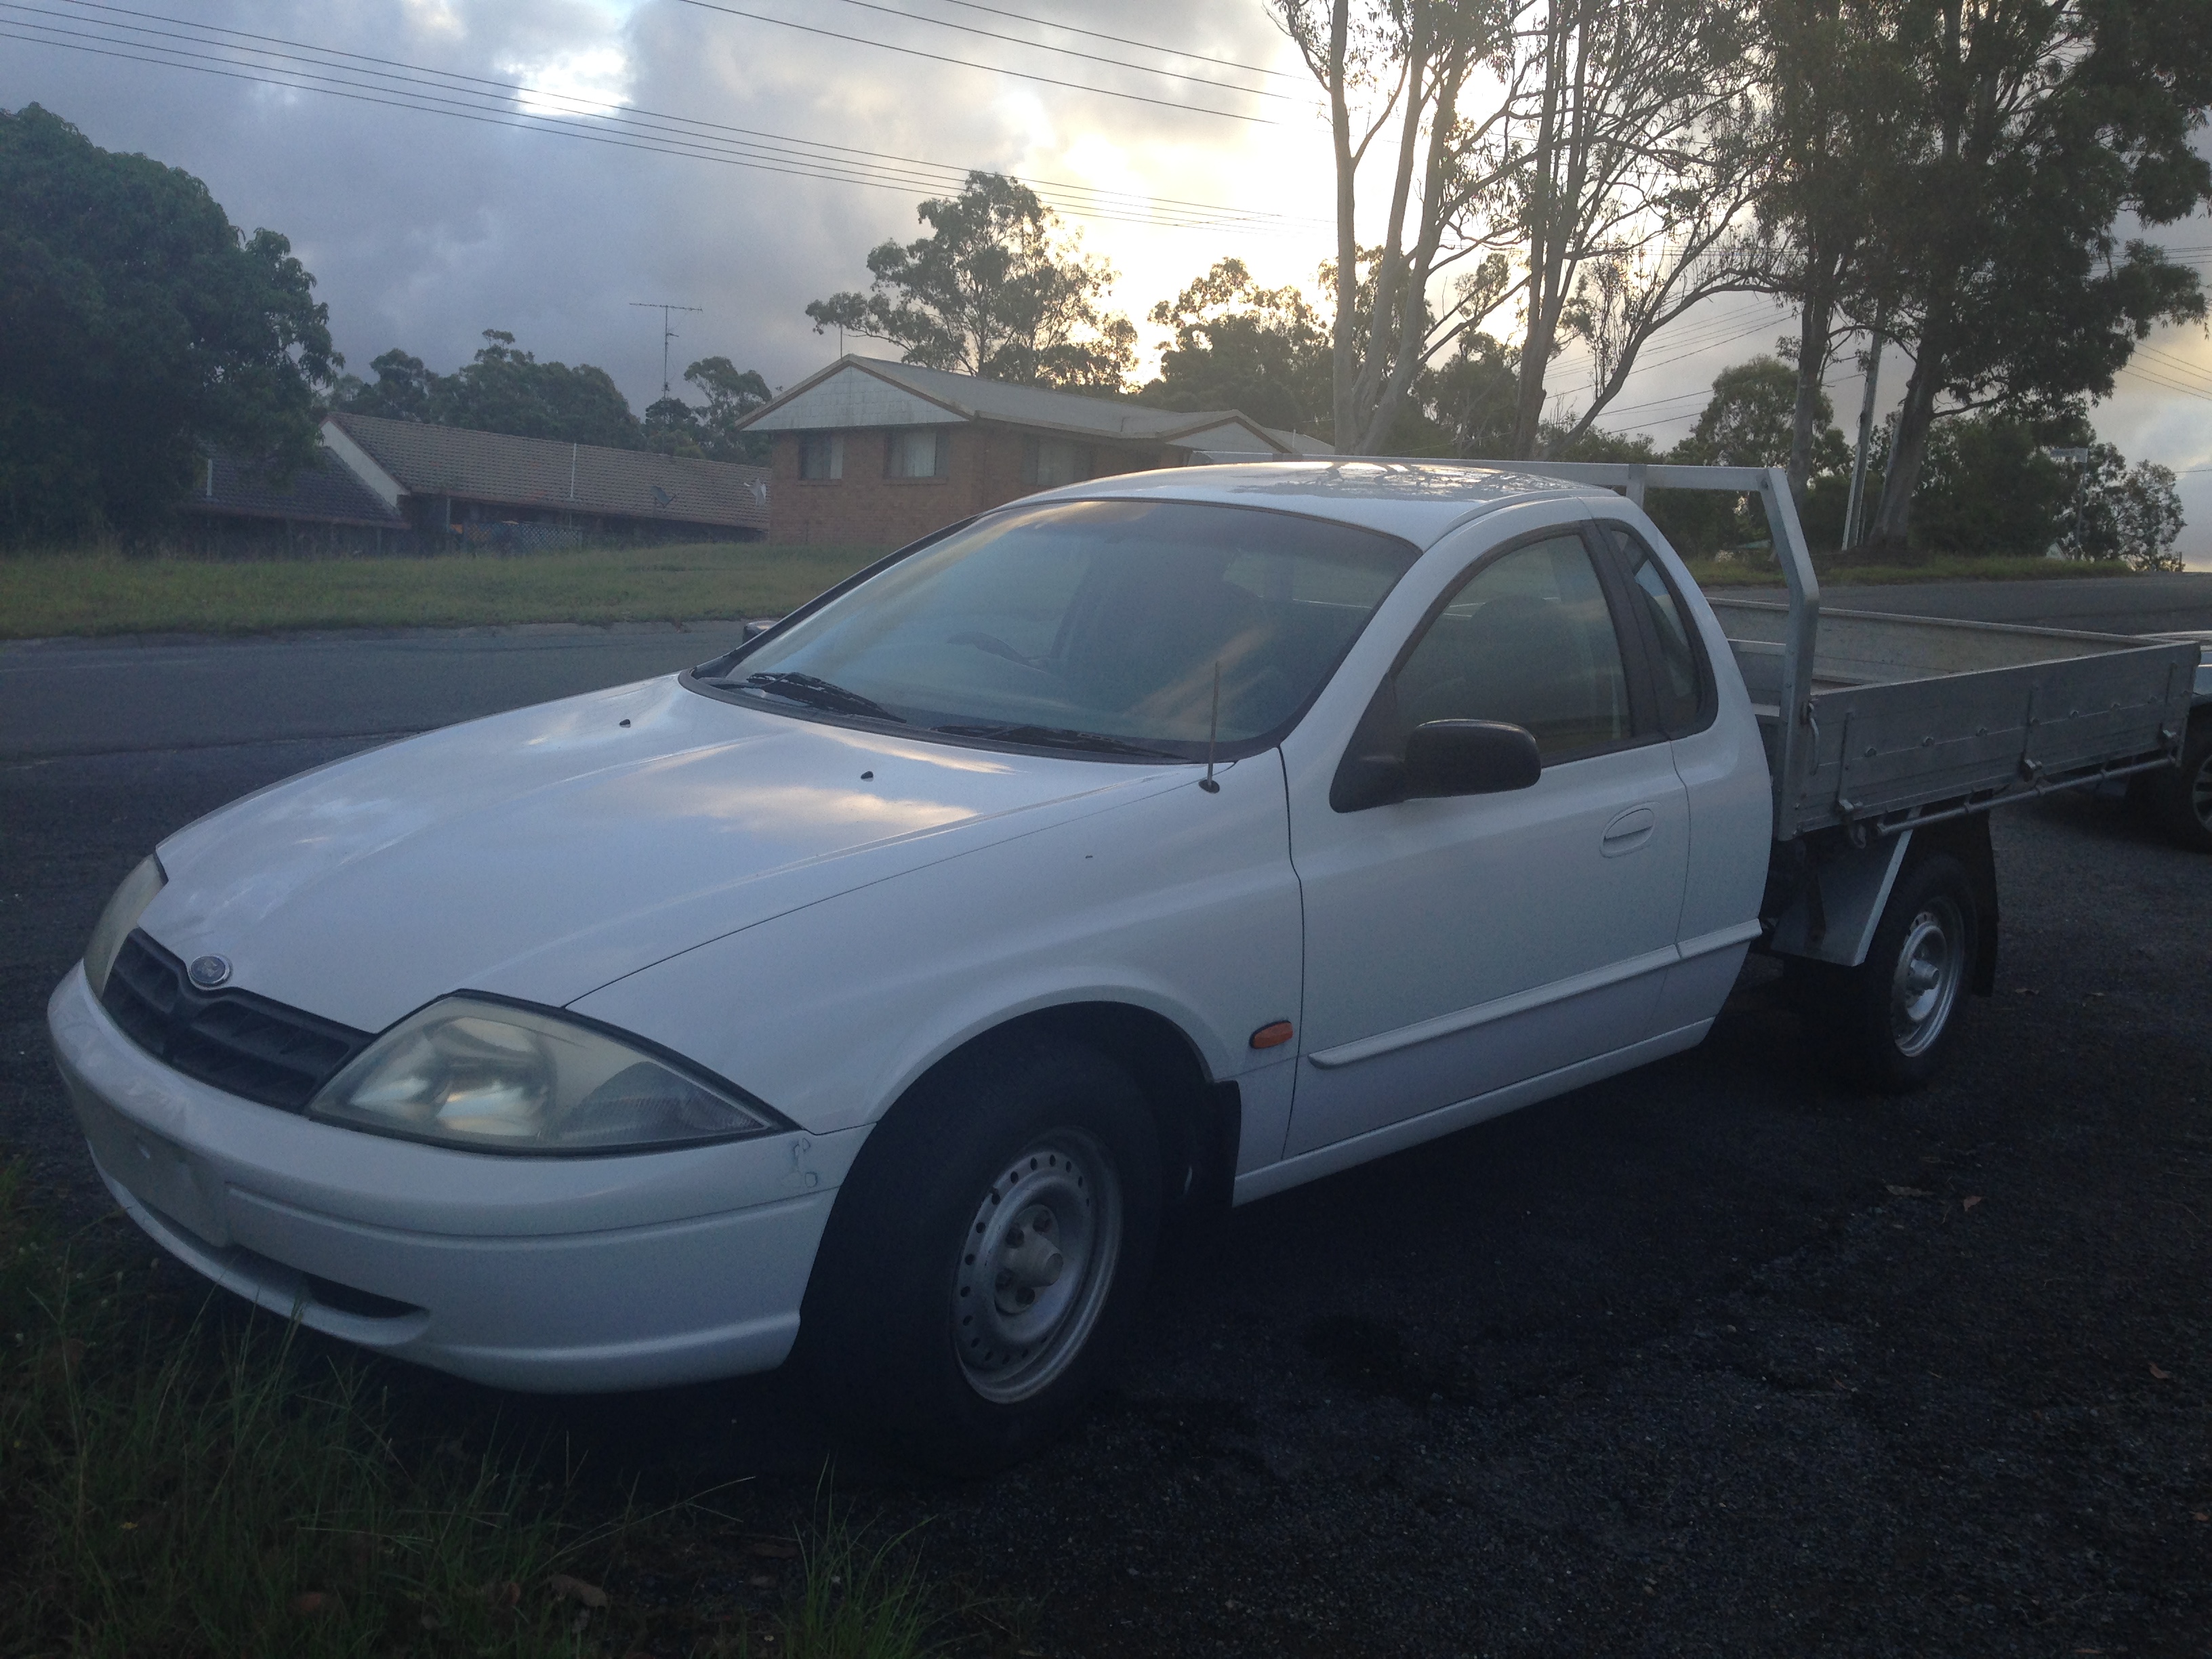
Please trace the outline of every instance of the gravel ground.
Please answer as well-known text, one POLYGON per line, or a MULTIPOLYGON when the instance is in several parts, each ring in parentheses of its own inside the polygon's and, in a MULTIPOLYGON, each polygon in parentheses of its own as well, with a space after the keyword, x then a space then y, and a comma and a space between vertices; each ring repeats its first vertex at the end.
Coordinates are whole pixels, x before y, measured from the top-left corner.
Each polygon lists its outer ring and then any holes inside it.
MULTIPOLYGON (((973 1486, 921 1482, 843 1453, 840 1486, 885 1526, 921 1521, 928 1571, 1000 1599, 1030 1651, 1054 1655, 2206 1654, 2212 1637, 2212 863, 2160 844, 2109 804, 2068 799, 2000 814, 1996 830, 2007 933, 1997 996, 1972 1005, 1952 1071, 1903 1102, 1856 1095, 1832 1080, 1767 988, 1746 988, 1699 1051, 1232 1214, 1165 1263, 1152 1326, 1110 1395, 1070 1440, 1023 1470, 973 1486)), ((245 790, 359 745, 350 738, 63 758, 0 767, 0 1128, 49 1203, 88 1219, 106 1209, 46 1057, 41 1011, 114 882, 161 834, 245 790)), ((809 1512, 829 1443, 784 1378, 598 1401, 525 1401, 392 1365, 384 1376, 428 1415, 558 1431, 610 1490, 677 1495, 752 1476, 717 1499, 748 1528, 775 1529, 809 1512)), ((707 1544, 612 1587, 619 1595, 728 1606, 746 1570, 707 1544)))

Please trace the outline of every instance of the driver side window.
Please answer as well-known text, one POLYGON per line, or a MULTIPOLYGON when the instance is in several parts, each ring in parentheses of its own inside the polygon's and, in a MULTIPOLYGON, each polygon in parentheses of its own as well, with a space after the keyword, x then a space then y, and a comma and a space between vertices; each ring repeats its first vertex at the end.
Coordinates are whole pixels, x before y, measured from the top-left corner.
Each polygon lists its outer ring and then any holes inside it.
POLYGON ((1516 549, 1483 566, 1449 599, 1394 677, 1399 744, 1415 727, 1431 720, 1486 720, 1519 725, 1534 735, 1546 767, 1622 744, 1633 735, 1627 677, 1609 605, 1587 547, 1578 534, 1567 533, 1516 549))

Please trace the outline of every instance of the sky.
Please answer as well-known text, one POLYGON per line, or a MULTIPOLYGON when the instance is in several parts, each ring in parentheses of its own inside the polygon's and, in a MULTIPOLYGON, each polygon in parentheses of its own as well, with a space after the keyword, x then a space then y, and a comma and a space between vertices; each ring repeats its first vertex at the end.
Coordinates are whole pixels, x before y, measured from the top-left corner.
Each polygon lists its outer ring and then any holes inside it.
MULTIPOLYGON (((866 285, 869 247, 921 234, 915 204, 980 167, 1030 180, 1119 275, 1114 300, 1157 345, 1145 313, 1226 253, 1242 258, 1263 283, 1311 283, 1333 244, 1330 153, 1317 89, 1261 0, 1122 0, 1109 9, 1054 0, 138 0, 132 9, 64 0, 0 0, 0 108, 41 103, 109 149, 142 152, 201 177, 239 226, 283 230, 318 282, 338 345, 356 373, 395 344, 449 372, 499 327, 542 357, 605 367, 640 410, 660 392, 663 314, 632 302, 675 302, 672 368, 716 354, 790 385, 836 355, 803 314, 807 301, 866 285), (208 25, 258 36, 260 65, 323 79, 348 97, 240 78, 240 53, 210 45, 208 25), (362 85, 380 68, 416 103, 438 98, 489 120, 395 106, 392 81, 362 85), (562 135, 497 124, 515 108, 570 124, 562 135), (480 77, 478 103, 424 71, 480 77)), ((2212 569, 2212 337, 2192 327, 2160 331, 2093 416, 2104 440, 2176 470, 2189 522, 2179 545, 2192 567, 2212 569)), ((1713 375, 1793 331, 1790 313, 1761 299, 1736 295, 1711 300, 1654 340, 1601 426, 1647 431, 1663 447, 1689 429, 1713 375)), ((2212 279, 2212 223, 2201 217, 2161 233, 2212 279)), ((1848 352, 1829 380, 1840 425, 1853 428, 1863 382, 1848 352)), ((1587 385, 1586 356, 1571 349, 1551 377, 1562 407, 1587 385)), ((1892 406, 1907 368, 1893 349, 1881 369, 1878 408, 1892 406)))

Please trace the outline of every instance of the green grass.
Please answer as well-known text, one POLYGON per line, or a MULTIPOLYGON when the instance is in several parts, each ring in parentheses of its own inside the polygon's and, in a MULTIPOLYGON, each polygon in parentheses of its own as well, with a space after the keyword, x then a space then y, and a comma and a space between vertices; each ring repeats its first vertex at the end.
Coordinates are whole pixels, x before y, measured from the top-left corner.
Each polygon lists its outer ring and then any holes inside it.
MULTIPOLYGON (((2053 560, 2038 556, 2008 557, 1936 555, 1912 564, 1856 564, 1814 556, 1814 566, 1822 583, 1832 586, 1867 586, 1947 581, 2043 580, 2124 576, 2138 574, 2119 561, 2053 560)), ((1774 587, 1784 584, 1778 566, 1762 557, 1754 562, 1686 561, 1694 580, 1703 587, 1751 586, 1774 587)))
POLYGON ((922 1577, 908 1537, 878 1541, 818 1492, 811 1518, 764 1553, 788 1560, 780 1587, 745 1609, 634 1593, 635 1577, 706 1553, 700 1577, 722 1583, 764 1552, 719 1559, 709 1546, 731 1525, 701 1502, 592 1520, 560 1457, 536 1455, 480 1423, 409 1418, 371 1383, 376 1367, 211 1291, 203 1304, 149 1288, 149 1244, 65 1241, 21 1200, 19 1169, 0 1164, 0 1653, 93 1659, 230 1659, 238 1655, 614 1659, 639 1650, 716 1659, 920 1659, 952 1649, 1012 1649, 1013 1632, 978 1601, 954 1606, 922 1577))
POLYGON ((125 556, 106 552, 0 556, 0 639, 143 633, 233 634, 333 628, 458 627, 542 623, 610 623, 781 615, 881 555, 869 547, 702 544, 569 553, 244 561, 125 556))

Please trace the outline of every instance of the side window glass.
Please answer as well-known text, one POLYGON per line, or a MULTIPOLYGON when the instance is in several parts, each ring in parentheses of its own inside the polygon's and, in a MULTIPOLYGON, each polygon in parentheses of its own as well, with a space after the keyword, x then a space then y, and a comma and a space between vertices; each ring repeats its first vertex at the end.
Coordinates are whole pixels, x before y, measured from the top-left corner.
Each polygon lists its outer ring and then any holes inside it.
POLYGON ((1395 688, 1401 738, 1425 721, 1450 719, 1492 720, 1519 725, 1534 733, 1547 766, 1623 743, 1632 735, 1627 678, 1610 611, 1587 548, 1579 536, 1570 533, 1515 550, 1484 567, 1452 597, 1396 674, 1395 688))
POLYGON ((1656 674, 1661 727, 1670 734, 1681 733, 1695 725, 1702 700, 1698 659, 1691 639, 1690 623, 1654 554, 1634 532, 1621 526, 1607 526, 1607 530, 1620 556, 1631 585, 1652 627, 1658 650, 1656 674))

